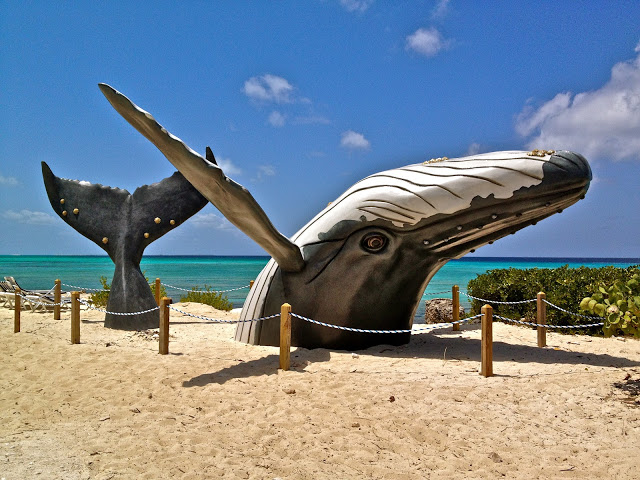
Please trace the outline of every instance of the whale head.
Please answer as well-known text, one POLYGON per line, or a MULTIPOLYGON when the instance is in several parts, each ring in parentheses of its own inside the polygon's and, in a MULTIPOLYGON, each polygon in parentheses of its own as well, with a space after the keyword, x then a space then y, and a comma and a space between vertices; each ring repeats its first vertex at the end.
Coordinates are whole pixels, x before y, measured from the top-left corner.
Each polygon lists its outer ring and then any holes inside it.
MULTIPOLYGON (((278 272, 271 283, 264 314, 275 313, 284 298, 302 315, 324 322, 363 329, 409 329, 423 292, 432 276, 447 262, 559 212, 584 197, 591 179, 591 168, 581 155, 570 152, 494 152, 493 153, 427 162, 376 173, 355 184, 317 215, 292 238, 302 251, 306 267, 300 272, 278 272)), ((310 347, 309 339, 319 339, 316 345, 343 348, 365 347, 377 343, 405 343, 409 339, 401 334, 357 334, 299 322, 293 333, 293 340, 310 347)), ((262 326, 260 343, 275 344, 275 329, 262 326)))

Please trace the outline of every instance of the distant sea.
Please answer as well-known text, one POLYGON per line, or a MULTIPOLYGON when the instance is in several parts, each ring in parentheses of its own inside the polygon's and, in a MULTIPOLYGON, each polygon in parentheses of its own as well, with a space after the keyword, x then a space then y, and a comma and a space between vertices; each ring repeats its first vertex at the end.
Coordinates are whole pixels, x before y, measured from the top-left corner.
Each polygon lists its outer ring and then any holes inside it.
MULTIPOLYGON (((178 302, 182 292, 175 287, 189 289, 195 286, 202 287, 206 284, 216 290, 224 290, 247 286, 259 273, 269 260, 268 256, 144 256, 140 267, 151 282, 160 277, 162 283, 173 286, 167 288, 167 294, 178 302)), ((59 278, 63 284, 63 290, 73 290, 77 288, 101 288, 100 276, 105 276, 110 284, 114 271, 114 266, 108 256, 0 256, 0 277, 13 276, 24 289, 47 289, 53 286, 55 279, 59 278)), ((436 274, 427 287, 423 300, 450 295, 452 285, 458 285, 464 291, 469 280, 491 269, 515 267, 521 269, 536 268, 556 268, 567 264, 571 267, 600 267, 608 265, 623 267, 640 264, 640 258, 515 258, 465 257, 459 260, 451 260, 436 274)), ((226 293, 235 308, 241 307, 248 292, 248 288, 226 293)), ((416 320, 424 317, 424 300, 416 313, 416 320)), ((459 300, 465 308, 469 308, 469 301, 462 295, 459 300)))

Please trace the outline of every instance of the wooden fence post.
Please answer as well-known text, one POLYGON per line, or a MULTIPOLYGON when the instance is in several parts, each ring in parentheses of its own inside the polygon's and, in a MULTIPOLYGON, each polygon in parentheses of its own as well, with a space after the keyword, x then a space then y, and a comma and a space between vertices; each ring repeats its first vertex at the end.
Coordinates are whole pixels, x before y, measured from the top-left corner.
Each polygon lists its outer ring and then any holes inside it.
MULTIPOLYGON (((537 324, 542 325, 547 325, 546 314, 546 305, 544 301, 546 298, 546 294, 543 292, 539 292, 537 295, 537 324)), ((537 329, 537 341, 538 347, 545 347, 547 343, 546 342, 546 336, 547 328, 538 326, 537 329)))
POLYGON ((21 327, 20 323, 21 309, 21 292, 19 288, 16 288, 14 295, 14 333, 19 333, 21 327))
POLYGON ((169 305, 172 301, 172 299, 167 297, 163 297, 160 302, 160 314, 159 337, 159 354, 165 355, 169 353, 169 334, 170 312, 169 305))
POLYGON ((161 283, 160 278, 156 278, 155 281, 155 297, 156 303, 159 307, 160 306, 161 300, 160 296, 161 292, 161 283))
POLYGON ((481 370, 480 374, 486 377, 493 376, 492 359, 493 355, 492 340, 492 309, 491 305, 487 304, 482 307, 481 334, 481 370))
MULTIPOLYGON (((452 322, 457 322, 459 319, 459 285, 453 285, 452 290, 452 322)), ((460 323, 453 323, 452 331, 460 331, 460 323)))
POLYGON ((290 356, 291 334, 291 304, 285 303, 281 306, 280 323, 280 363, 279 365, 282 370, 289 370, 290 366, 290 356))
POLYGON ((60 279, 56 279, 54 289, 54 302, 55 304, 53 312, 54 316, 53 317, 54 320, 60 320, 61 316, 61 305, 60 307, 61 299, 61 283, 60 279))
POLYGON ((80 344, 80 304, 79 300, 80 292, 76 291, 71 292, 71 344, 80 344))

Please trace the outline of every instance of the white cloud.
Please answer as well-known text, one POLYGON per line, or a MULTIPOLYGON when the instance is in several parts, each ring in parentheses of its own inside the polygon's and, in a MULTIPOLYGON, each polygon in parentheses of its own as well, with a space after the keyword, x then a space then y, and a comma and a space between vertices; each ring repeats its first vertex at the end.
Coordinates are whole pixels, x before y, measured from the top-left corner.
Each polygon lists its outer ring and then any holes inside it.
POLYGON ((267 177, 271 177, 276 175, 276 171, 274 166, 270 165, 260 165, 257 170, 256 175, 252 180, 254 182, 261 182, 267 177))
POLYGON ((581 153, 588 158, 607 158, 615 160, 640 160, 640 55, 633 60, 619 63, 613 66, 610 80, 597 90, 574 94, 567 92, 558 94, 538 108, 533 108, 529 102, 517 116, 515 127, 516 131, 526 137, 531 137, 527 142, 527 148, 566 149, 581 153))
POLYGON ((242 170, 232 163, 231 159, 223 158, 216 158, 216 162, 218 166, 222 169, 223 173, 228 176, 231 177, 235 175, 240 175, 242 172, 242 170))
POLYGON ((285 116, 281 113, 277 111, 274 111, 269 115, 268 120, 269 124, 275 127, 281 127, 285 125, 285 116))
POLYGON ((448 12, 448 8, 450 0, 439 0, 432 12, 431 17, 434 19, 443 19, 446 15, 448 12))
POLYGON ((469 145, 469 146, 465 154, 465 156, 470 156, 475 155, 481 152, 482 146, 478 143, 474 142, 469 145))
POLYGON ((12 177, 7 177, 0 175, 0 185, 15 186, 19 184, 18 180, 16 178, 12 177))
POLYGON ((363 13, 373 4, 373 0, 340 0, 340 4, 341 4, 343 8, 350 12, 354 12, 363 13))
POLYGON ((277 173, 276 172, 274 167, 270 165, 263 165, 258 167, 261 174, 265 176, 273 176, 277 173))
POLYGON ((440 51, 443 49, 448 48, 450 41, 444 39, 438 30, 434 28, 424 29, 426 28, 420 28, 412 34, 406 37, 406 49, 411 50, 428 57, 433 57, 440 51))
POLYGON ((8 210, 2 213, 2 217, 7 220, 23 224, 40 225, 51 225, 56 223, 57 221, 55 217, 49 214, 42 212, 23 209, 20 211, 8 210))
POLYGON ((521 136, 527 136, 537 129, 548 119, 560 114, 570 106, 571 100, 571 93, 559 93, 551 100, 541 106, 537 110, 529 104, 526 105, 517 117, 516 130, 521 136))
POLYGON ((235 228, 226 218, 218 216, 214 213, 198 213, 189 220, 191 224, 197 227, 202 228, 211 228, 219 230, 225 230, 235 228))
POLYGON ((260 76, 252 77, 244 83, 244 93, 249 97, 255 100, 279 103, 289 103, 293 102, 292 95, 294 88, 287 80, 281 77, 269 74, 260 76))
POLYGON ((370 148, 370 142, 360 133, 350 130, 343 132, 340 144, 342 147, 350 149, 360 149, 365 150, 370 148))

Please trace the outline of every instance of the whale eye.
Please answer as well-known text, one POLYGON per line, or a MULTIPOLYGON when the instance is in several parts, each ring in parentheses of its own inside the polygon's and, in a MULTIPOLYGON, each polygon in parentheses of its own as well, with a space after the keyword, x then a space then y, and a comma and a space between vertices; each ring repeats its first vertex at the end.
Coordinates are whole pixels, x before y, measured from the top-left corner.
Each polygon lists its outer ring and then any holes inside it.
POLYGON ((388 241, 387 237, 380 233, 369 233, 362 238, 361 244, 362 248, 371 253, 377 253, 382 251, 386 246, 388 241))

